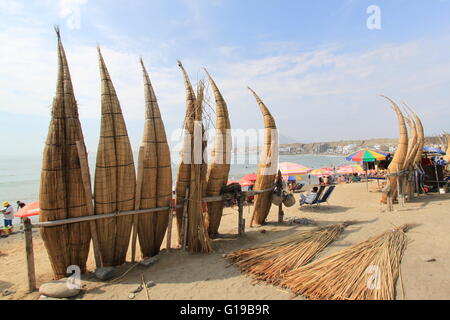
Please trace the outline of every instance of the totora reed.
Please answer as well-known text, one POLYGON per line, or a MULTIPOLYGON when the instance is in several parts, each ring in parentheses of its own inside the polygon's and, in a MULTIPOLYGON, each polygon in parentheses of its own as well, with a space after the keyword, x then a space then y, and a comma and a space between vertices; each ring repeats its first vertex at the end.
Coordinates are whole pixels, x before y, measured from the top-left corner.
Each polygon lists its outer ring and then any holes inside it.
MULTIPOLYGON (((98 47, 101 81, 101 126, 100 137, 97 155, 94 190, 95 210, 95 215, 133 210, 135 197, 136 177, 132 151, 125 123, 118 98, 100 50, 98 47)), ((96 220, 101 255, 104 267, 122 265, 125 261, 128 248, 133 220, 132 215, 96 220)))
POLYGON ((288 288, 298 295, 302 295, 315 300, 395 300, 395 285, 400 273, 400 264, 408 241, 405 233, 409 230, 410 226, 405 226, 391 230, 353 246, 291 271, 286 274, 281 284, 284 287, 288 288))
MULTIPOLYGON (((223 97, 216 84, 206 69, 205 69, 215 96, 216 106, 216 134, 213 147, 211 154, 211 162, 208 168, 207 181, 206 196, 216 196, 220 195, 221 190, 227 183, 230 169, 231 151, 231 127, 227 105, 223 97)), ((208 232, 211 237, 217 236, 222 216, 223 208, 223 202, 211 202, 207 204, 208 208, 207 219, 208 232)))
POLYGON ((306 232, 299 232, 285 238, 271 242, 260 247, 239 250, 226 255, 225 258, 237 265, 242 272, 248 274, 257 281, 265 281, 275 285, 279 284, 285 274, 294 269, 302 266, 308 263, 334 241, 338 239, 348 225, 352 224, 352 221, 340 224, 318 227, 306 232))
MULTIPOLYGON (((140 207, 135 210, 169 206, 172 198, 172 177, 170 151, 167 140, 164 124, 162 120, 158 103, 149 76, 141 58, 141 64, 143 72, 145 100, 146 108, 143 139, 141 146, 144 146, 143 159, 139 159, 139 163, 143 162, 143 174, 140 207)), ((169 210, 159 212, 139 215, 138 222, 138 234, 142 255, 144 258, 153 256, 159 253, 161 245, 167 229, 169 218, 169 210)))
MULTIPOLYGON (((42 222, 79 217, 87 215, 87 209, 79 158, 76 142, 81 141, 84 145, 84 140, 78 113, 77 103, 74 94, 68 64, 58 28, 56 28, 58 43, 58 69, 56 93, 52 106, 51 120, 43 155, 39 197, 40 205, 40 221, 42 222)), ((79 266, 82 273, 86 272, 86 264, 91 239, 89 222, 81 222, 61 226, 46 228, 41 228, 41 234, 50 259, 55 279, 64 278, 67 274, 67 268, 72 265, 79 266)))
MULTIPOLYGON (((273 186, 278 166, 278 133, 275 121, 269 110, 255 92, 250 88, 248 88, 254 96, 260 108, 264 120, 265 134, 263 147, 260 161, 257 173, 257 178, 255 183, 254 190, 265 190, 273 186)), ((266 192, 255 196, 255 202, 253 214, 250 224, 252 226, 254 222, 258 225, 264 224, 270 211, 272 192, 266 192)))

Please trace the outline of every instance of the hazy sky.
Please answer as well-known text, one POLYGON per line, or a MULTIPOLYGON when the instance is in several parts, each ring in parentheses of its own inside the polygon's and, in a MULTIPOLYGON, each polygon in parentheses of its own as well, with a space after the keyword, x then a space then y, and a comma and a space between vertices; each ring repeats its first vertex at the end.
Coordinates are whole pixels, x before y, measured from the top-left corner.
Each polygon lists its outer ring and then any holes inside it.
POLYGON ((275 117, 282 134, 302 142, 398 136, 395 116, 388 103, 378 96, 382 93, 400 102, 405 99, 422 117, 427 135, 438 134, 443 130, 450 130, 450 2, 442 0, 427 1, 417 0, 377 1, 331 0, 327 1, 195 0, 168 1, 120 0, 0 0, 0 119, 3 125, 0 136, 1 150, 8 154, 40 154, 48 129, 51 102, 55 92, 57 59, 56 40, 53 24, 60 25, 88 149, 96 149, 99 134, 100 98, 100 82, 95 45, 99 43, 119 97, 134 149, 138 149, 143 127, 144 105, 142 76, 138 59, 142 56, 148 68, 160 105, 168 136, 181 127, 185 106, 182 76, 175 61, 181 59, 193 82, 204 77, 202 67, 207 67, 219 86, 228 104, 233 128, 263 128, 262 118, 257 106, 246 86, 251 86, 265 102, 275 117), (369 15, 366 11, 371 4, 381 8, 381 30, 368 30, 366 23, 369 15))

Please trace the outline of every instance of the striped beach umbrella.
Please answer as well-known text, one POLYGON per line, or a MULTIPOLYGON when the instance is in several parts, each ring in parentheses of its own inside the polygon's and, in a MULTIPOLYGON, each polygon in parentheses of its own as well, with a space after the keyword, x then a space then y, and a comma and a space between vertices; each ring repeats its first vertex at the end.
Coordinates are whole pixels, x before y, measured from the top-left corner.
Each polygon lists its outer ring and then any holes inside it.
POLYGON ((299 164, 288 162, 284 162, 279 164, 279 169, 281 172, 283 176, 294 176, 303 175, 307 174, 312 171, 312 169, 299 164))
POLYGON ((344 166, 340 166, 337 170, 337 173, 340 174, 347 174, 360 173, 364 172, 363 168, 359 165, 348 165, 344 166))
POLYGON ((330 168, 319 168, 321 169, 316 169, 312 170, 309 174, 316 176, 330 176, 334 174, 334 171, 330 168))
POLYGON ((351 154, 346 157, 346 160, 350 161, 361 162, 373 162, 377 160, 385 160, 387 154, 380 151, 372 150, 367 148, 362 150, 355 152, 351 154))

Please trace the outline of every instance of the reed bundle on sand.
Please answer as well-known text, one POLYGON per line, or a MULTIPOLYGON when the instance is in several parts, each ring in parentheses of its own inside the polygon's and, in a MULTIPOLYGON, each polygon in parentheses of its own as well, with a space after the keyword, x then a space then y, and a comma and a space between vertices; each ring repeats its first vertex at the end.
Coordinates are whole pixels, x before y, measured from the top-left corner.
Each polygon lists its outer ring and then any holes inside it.
POLYGON ((391 104, 393 109, 397 114, 398 122, 400 133, 400 137, 398 147, 390 164, 387 170, 387 172, 389 175, 386 187, 384 188, 380 202, 386 204, 388 199, 388 197, 393 198, 398 194, 403 191, 397 192, 400 188, 402 180, 398 173, 404 169, 404 164, 407 153, 408 147, 408 135, 404 117, 400 109, 396 103, 391 99, 385 96, 381 96, 388 100, 391 104))
POLYGON ((288 288, 298 295, 303 295, 311 299, 320 300, 395 300, 395 284, 400 272, 400 265, 402 257, 407 245, 407 238, 405 233, 411 226, 405 226, 391 230, 380 235, 316 261, 288 272, 281 283, 282 286, 288 288))
MULTIPOLYGON (((230 131, 231 127, 227 106, 227 105, 215 82, 205 69, 215 96, 216 106, 216 134, 213 147, 211 154, 211 162, 208 168, 207 181, 206 196, 216 196, 220 195, 221 190, 227 183, 229 175, 231 155, 231 135, 230 131)), ((208 209, 207 218, 208 233, 212 237, 217 235, 221 220, 223 209, 223 202, 211 202, 207 204, 208 209)))
MULTIPOLYGON (((99 47, 98 49, 102 91, 101 100, 102 113, 100 137, 97 155, 94 190, 95 210, 95 215, 134 210, 136 177, 132 151, 125 123, 118 98, 99 47)), ((100 249, 104 266, 116 266, 125 263, 133 219, 132 215, 96 220, 98 232, 100 249)))
MULTIPOLYGON (((274 185, 274 181, 278 165, 278 133, 275 121, 269 110, 255 92, 250 88, 248 88, 253 94, 259 106, 264 119, 265 135, 261 159, 258 168, 254 190, 264 190, 274 185)), ((264 224, 270 210, 272 193, 270 192, 266 192, 255 196, 255 202, 253 215, 251 221, 251 226, 254 222, 258 225, 264 224)))
MULTIPOLYGON (((68 65, 64 49, 61 40, 59 29, 55 28, 58 40, 58 71, 56 93, 52 106, 52 111, 48 134, 43 154, 39 199, 40 203, 40 221, 43 222, 85 216, 87 211, 85 195, 76 141, 84 141, 68 65)), ((55 279, 66 277, 67 267, 75 265, 80 267, 82 273, 86 273, 86 264, 91 238, 89 222, 82 222, 49 228, 41 228, 41 234, 50 259, 55 279)))
MULTIPOLYGON (((140 60, 143 71, 145 100, 146 108, 143 139, 141 144, 144 148, 143 159, 143 174, 140 207, 135 210, 169 206, 172 198, 172 177, 170 153, 165 130, 157 100, 149 76, 142 60, 140 60)), ((138 224, 138 230, 139 242, 143 258, 151 257, 159 253, 161 245, 167 229, 170 211, 162 211, 154 214, 143 214, 139 215, 138 224)))
MULTIPOLYGON (((191 179, 190 174, 192 160, 191 149, 191 138, 194 134, 194 112, 196 100, 195 93, 193 89, 187 73, 180 61, 177 62, 183 74, 186 93, 186 113, 183 126, 184 131, 183 138, 183 143, 181 153, 180 152, 181 160, 177 174, 176 191, 176 203, 182 203, 185 199, 186 191, 189 187, 191 179)), ((183 240, 181 236, 182 232, 181 228, 182 224, 183 208, 177 208, 176 211, 178 238, 179 243, 181 246, 183 240)))
POLYGON ((191 153, 193 156, 193 160, 190 171, 190 181, 189 190, 190 190, 188 206, 188 230, 187 238, 188 250, 193 253, 208 253, 212 251, 211 242, 207 230, 205 222, 205 217, 203 213, 203 205, 202 200, 205 194, 206 174, 206 166, 203 157, 206 145, 204 144, 203 137, 204 130, 202 118, 203 110, 203 105, 204 85, 201 80, 198 85, 197 96, 194 111, 194 134, 192 137, 192 144, 191 153))
POLYGON ((284 274, 292 270, 300 267, 308 263, 324 249, 341 235, 346 227, 353 223, 348 222, 329 226, 321 226, 309 231, 297 233, 282 239, 271 242, 259 247, 239 250, 225 256, 225 258, 238 266, 242 272, 247 274, 257 281, 265 281, 276 285, 280 283, 284 274))

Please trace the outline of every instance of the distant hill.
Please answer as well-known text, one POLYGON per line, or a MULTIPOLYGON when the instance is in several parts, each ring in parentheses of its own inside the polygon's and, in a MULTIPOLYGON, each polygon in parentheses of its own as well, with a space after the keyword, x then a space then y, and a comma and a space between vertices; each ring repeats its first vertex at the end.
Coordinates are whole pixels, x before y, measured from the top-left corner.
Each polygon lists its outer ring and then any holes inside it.
MULTIPOLYGON (((311 143, 280 143, 280 153, 289 154, 300 154, 304 153, 325 154, 346 154, 362 148, 371 148, 378 149, 381 151, 393 152, 397 146, 399 139, 381 138, 376 139, 358 140, 346 140, 311 143)), ((425 140, 427 145, 439 145, 441 142, 439 137, 426 137, 425 140)))

